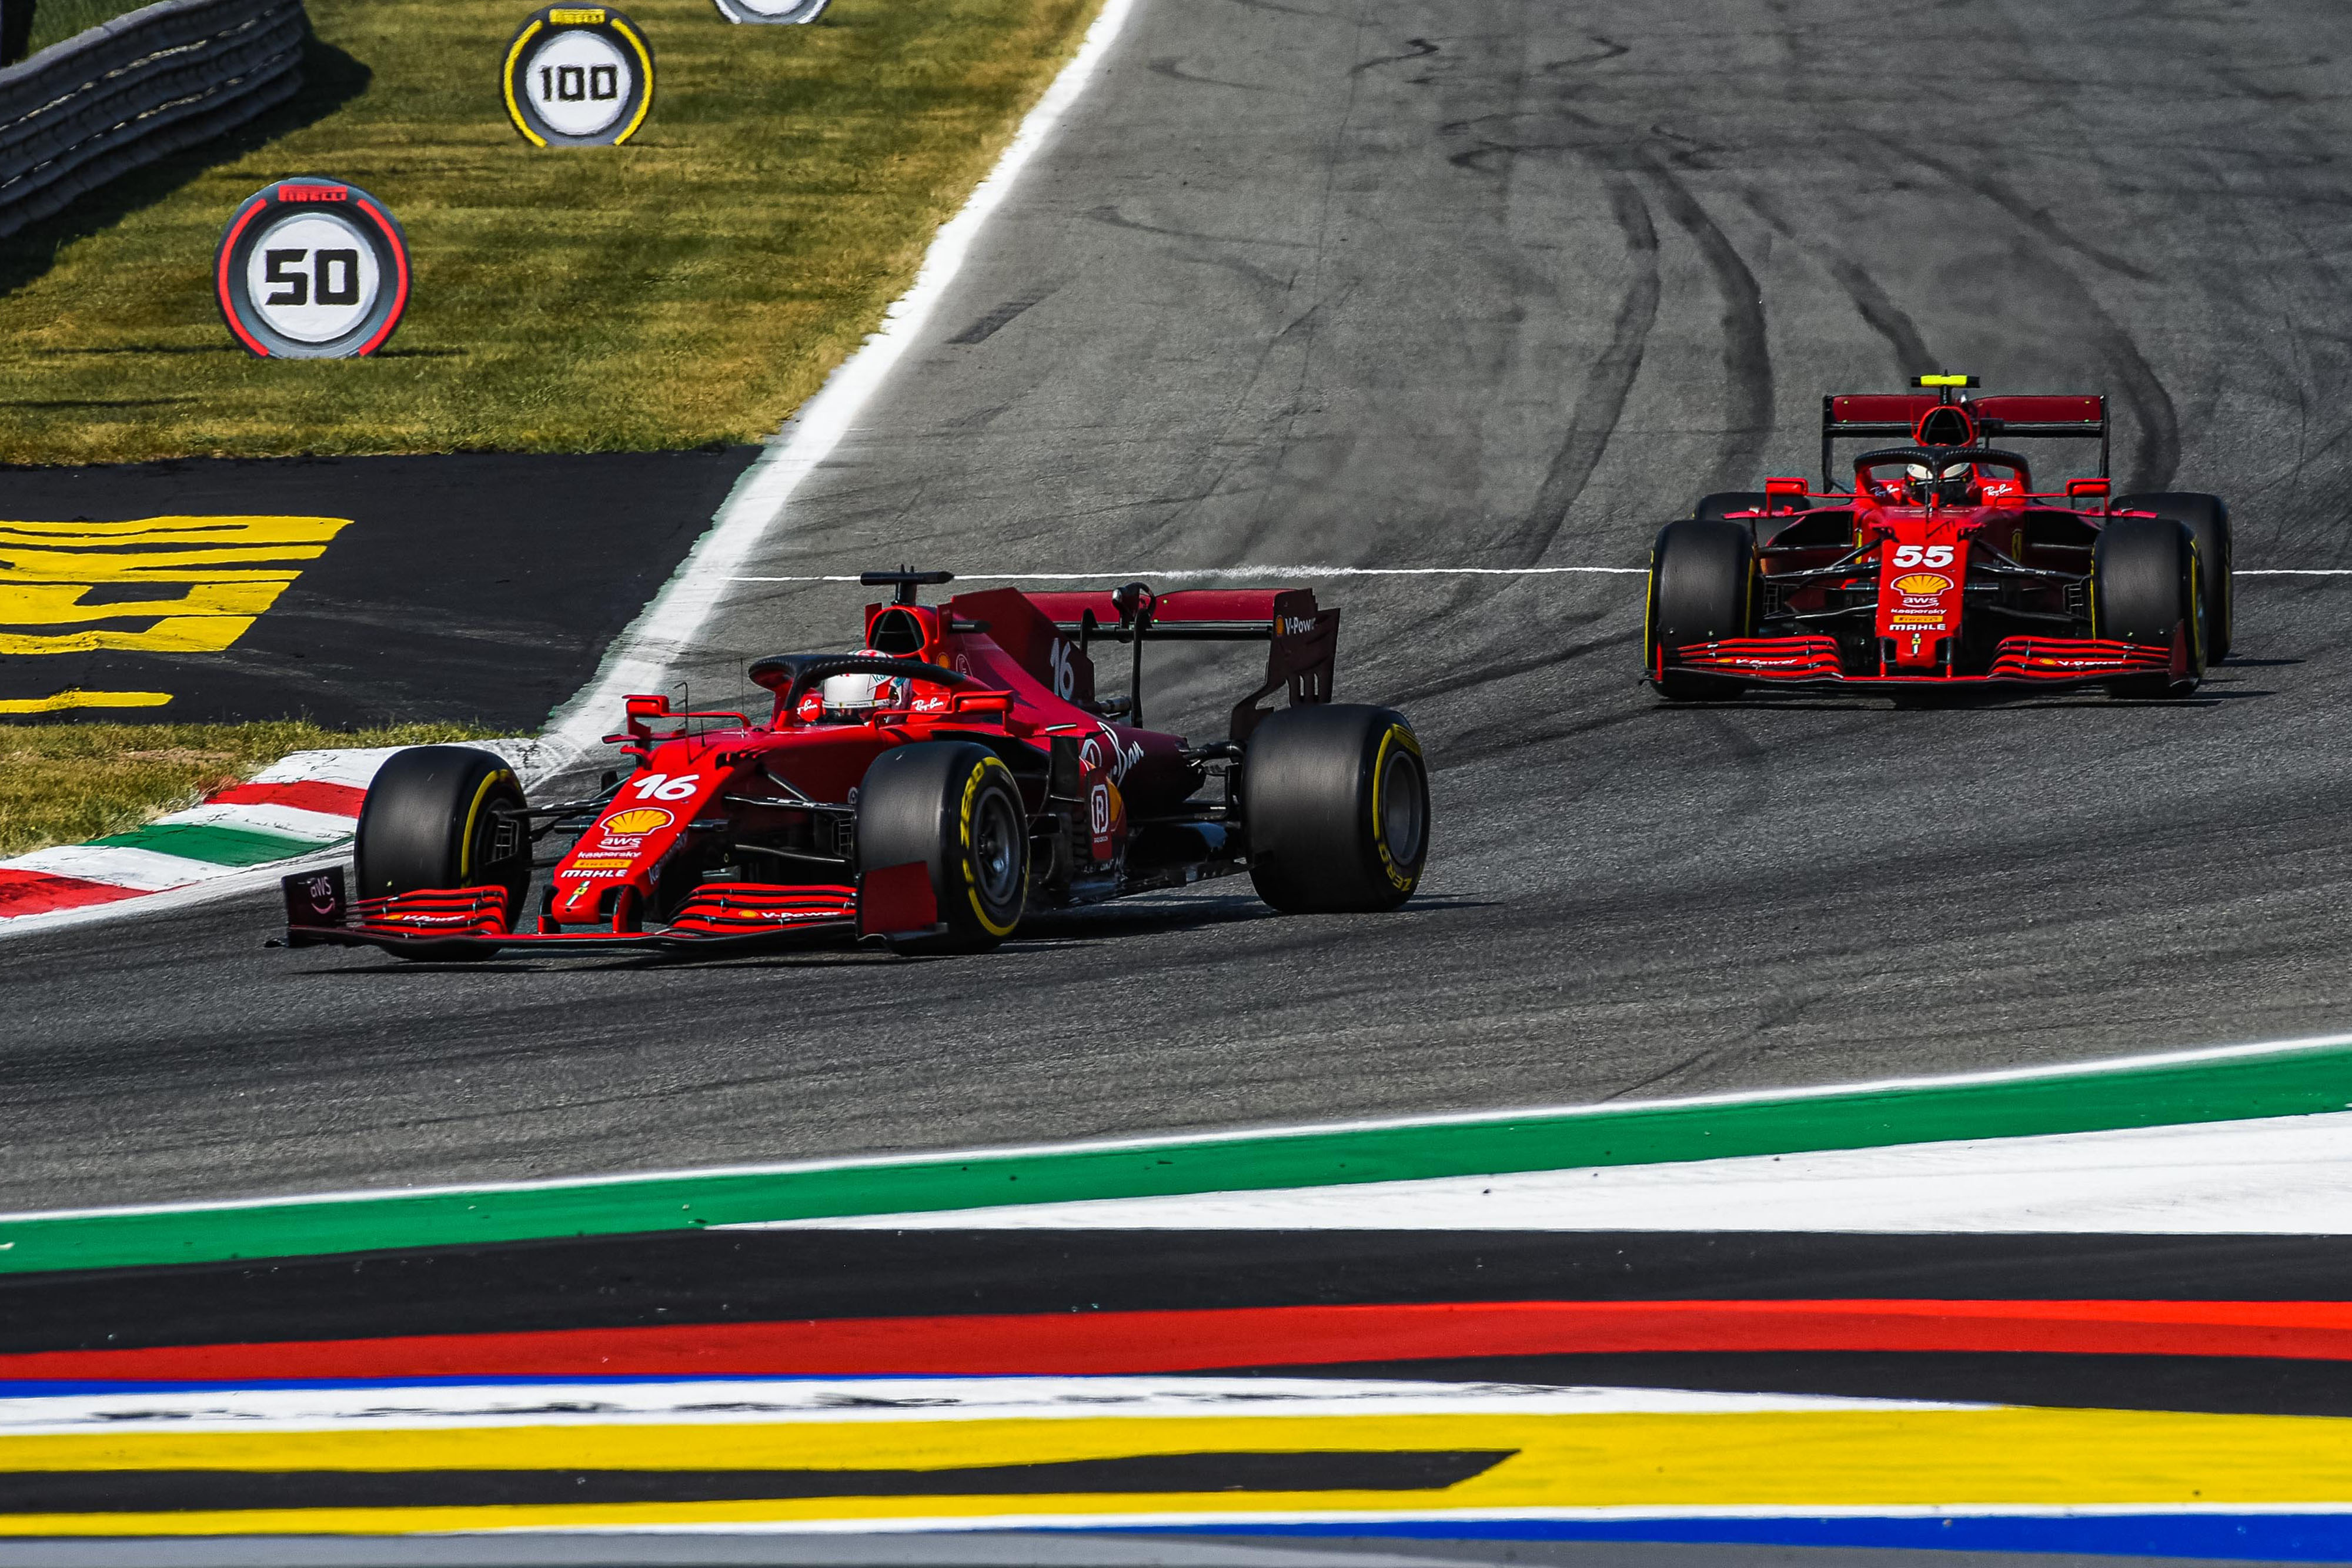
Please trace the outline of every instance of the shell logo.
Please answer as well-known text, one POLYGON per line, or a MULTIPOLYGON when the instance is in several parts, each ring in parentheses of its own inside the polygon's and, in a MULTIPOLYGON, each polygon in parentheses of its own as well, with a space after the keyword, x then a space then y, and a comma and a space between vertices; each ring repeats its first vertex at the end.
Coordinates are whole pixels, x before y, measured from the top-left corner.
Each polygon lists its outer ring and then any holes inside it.
POLYGON ((1948 591, 1954 586, 1948 578, 1936 573, 1913 573, 1897 579, 1893 585, 1897 591, 1909 595, 1924 595, 1939 594, 1948 591))
POLYGON ((602 825, 604 832, 623 834, 644 834, 670 825, 675 820, 670 812, 656 808, 641 808, 624 811, 605 821, 602 825))

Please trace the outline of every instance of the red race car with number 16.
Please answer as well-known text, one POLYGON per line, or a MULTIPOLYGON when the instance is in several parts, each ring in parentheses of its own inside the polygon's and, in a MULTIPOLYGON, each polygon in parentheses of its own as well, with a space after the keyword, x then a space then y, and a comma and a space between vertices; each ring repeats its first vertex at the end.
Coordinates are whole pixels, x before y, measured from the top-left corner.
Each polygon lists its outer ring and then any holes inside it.
POLYGON ((1339 616, 1306 589, 1028 593, 1003 588, 924 605, 916 591, 951 574, 899 570, 861 579, 896 591, 893 602, 868 605, 861 651, 762 658, 749 674, 775 695, 771 716, 675 711, 664 695, 627 697, 625 730, 608 737, 633 764, 593 798, 532 806, 503 759, 478 747, 425 746, 392 755, 371 784, 358 824, 352 891, 338 869, 285 878, 290 946, 366 945, 408 957, 450 960, 516 946, 560 952, 656 948, 688 953, 869 937, 901 952, 979 951, 1013 936, 1033 909, 1081 904, 1245 871, 1265 900, 1284 912, 1374 912, 1401 905, 1420 883, 1431 810, 1426 767, 1412 727, 1397 711, 1330 702, 1339 616), (1200 745, 1145 727, 1140 689, 1145 643, 1170 641, 1261 641, 1269 646, 1264 680, 1233 708, 1227 737, 1200 745), (1132 650, 1129 695, 1097 697, 1092 652, 1107 643, 1132 650), (527 918, 538 841, 573 833, 527 918), (1258 706, 1286 692, 1286 708, 1258 706))

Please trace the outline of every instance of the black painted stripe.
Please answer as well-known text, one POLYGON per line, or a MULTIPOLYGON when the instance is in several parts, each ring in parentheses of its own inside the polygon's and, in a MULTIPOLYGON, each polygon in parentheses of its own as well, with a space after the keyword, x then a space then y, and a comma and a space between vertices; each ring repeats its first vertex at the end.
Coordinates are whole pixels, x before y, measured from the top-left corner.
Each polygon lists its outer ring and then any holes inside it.
POLYGON ((1665 1388, 1734 1393, 1786 1394, 2069 1407, 2352 1417, 2352 1364, 2284 1359, 1936 1352, 1671 1352, 1458 1358, 1237 1369, 1225 1375, 1665 1388))
POLYGON ((704 1502, 856 1497, 918 1497, 1153 1493, 1441 1490, 1475 1477, 1511 1456, 1513 1450, 1337 1451, 1206 1452, 935 1469, 589 1470, 109 1470, 21 1471, 0 1474, 0 1513, 176 1511, 294 1509, 704 1502))
POLYGON ((1910 1298, 2342 1300, 2352 1279, 2352 1237, 1929 1236, 1720 1233, 771 1231, 661 1233, 320 1259, 0 1277, 0 1352, 826 1318, 1411 1302, 1433 1301, 1910 1298))

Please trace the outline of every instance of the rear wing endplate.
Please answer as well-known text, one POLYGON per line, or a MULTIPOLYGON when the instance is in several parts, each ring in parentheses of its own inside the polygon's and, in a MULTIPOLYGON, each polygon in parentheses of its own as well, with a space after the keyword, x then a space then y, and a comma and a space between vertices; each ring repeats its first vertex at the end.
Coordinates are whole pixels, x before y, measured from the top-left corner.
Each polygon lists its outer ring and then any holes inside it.
MULTIPOLYGON (((1987 444, 1992 439, 2096 439, 2100 444, 2100 476, 2109 476, 2109 420, 2104 394, 1999 394, 1962 401, 1987 444)), ((1838 439, 1911 438, 1920 418, 1943 401, 1936 392, 1885 394, 1830 394, 1823 397, 1822 461, 1825 488, 1838 490, 1832 445, 1838 439)))

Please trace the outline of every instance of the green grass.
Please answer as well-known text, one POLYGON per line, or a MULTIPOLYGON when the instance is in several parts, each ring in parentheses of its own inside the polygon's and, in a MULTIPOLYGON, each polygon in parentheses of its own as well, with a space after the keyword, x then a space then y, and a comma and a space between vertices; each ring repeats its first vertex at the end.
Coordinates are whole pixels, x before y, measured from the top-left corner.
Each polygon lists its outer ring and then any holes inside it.
POLYGON ((35 52, 145 5, 152 0, 37 0, 28 50, 35 52))
POLYGON ((381 747, 488 737, 495 732, 456 725, 416 725, 356 732, 337 732, 299 721, 235 725, 0 725, 0 858, 61 842, 78 842, 134 826, 158 814, 192 805, 217 788, 241 780, 290 751, 341 747, 381 747))
POLYGON ((707 0, 628 0, 656 54, 656 98, 646 127, 623 149, 534 150, 507 122, 496 79, 504 47, 527 8, 512 0, 310 0, 316 30, 303 97, 240 138, 104 189, 63 215, 0 245, 0 462, 56 464, 219 455, 668 448, 767 436, 879 319, 882 308, 908 284, 932 232, 963 200, 1081 36, 1096 0, 841 0, 814 26, 729 26, 707 0), (405 321, 385 350, 370 361, 256 361, 233 346, 210 294, 209 267, 222 225, 238 201, 270 180, 303 172, 349 179, 387 202, 415 250, 415 287, 405 321))

